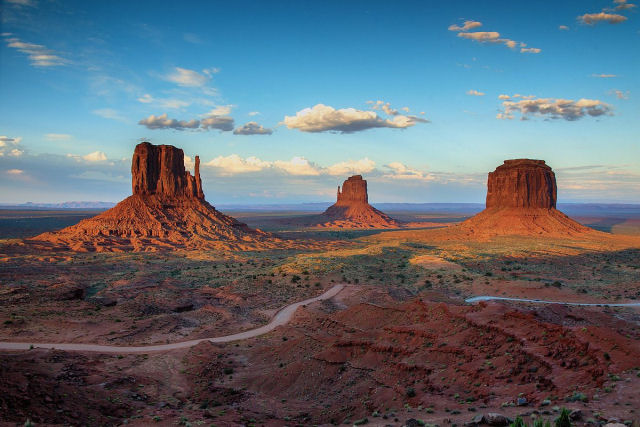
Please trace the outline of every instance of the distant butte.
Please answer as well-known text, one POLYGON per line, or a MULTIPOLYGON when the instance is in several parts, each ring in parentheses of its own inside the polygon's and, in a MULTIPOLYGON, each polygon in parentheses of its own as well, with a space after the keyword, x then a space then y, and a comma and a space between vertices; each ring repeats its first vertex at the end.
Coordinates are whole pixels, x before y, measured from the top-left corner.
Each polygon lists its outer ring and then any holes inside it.
POLYGON ((361 175, 354 175, 345 180, 342 187, 338 186, 337 197, 336 203, 328 208, 321 216, 319 226, 331 228, 396 228, 400 227, 399 222, 371 206, 368 202, 368 198, 367 181, 363 179, 361 175))
POLYGON ((540 235, 566 237, 573 236, 595 231, 578 223, 556 209, 557 193, 557 186, 554 172, 543 160, 521 159, 507 160, 488 175, 486 205, 486 209, 460 224, 459 229, 474 235, 540 235))
POLYGON ((250 249, 284 247, 288 244, 268 233, 253 229, 231 217, 223 214, 205 201, 199 169, 199 156, 195 157, 195 175, 185 170, 183 150, 169 145, 154 145, 144 141, 136 146, 132 160, 132 195, 103 213, 56 232, 49 232, 24 241, 28 245, 43 249, 64 249, 78 251, 150 251, 178 249, 250 249))

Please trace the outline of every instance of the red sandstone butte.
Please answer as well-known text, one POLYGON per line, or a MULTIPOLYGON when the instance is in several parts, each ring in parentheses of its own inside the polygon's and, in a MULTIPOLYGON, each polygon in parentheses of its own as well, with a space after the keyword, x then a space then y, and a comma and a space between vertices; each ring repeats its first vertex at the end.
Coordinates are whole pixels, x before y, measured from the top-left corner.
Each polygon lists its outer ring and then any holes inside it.
POLYGON ((522 159, 507 160, 493 172, 488 173, 486 209, 475 216, 460 224, 459 229, 471 235, 483 236, 502 235, 532 235, 568 237, 596 231, 578 223, 556 209, 557 189, 554 171, 542 160, 522 159))
POLYGON ((169 145, 161 145, 157 146, 144 142, 137 145, 134 152, 131 169, 133 194, 148 195, 155 194, 159 195, 195 197, 199 199, 204 199, 199 171, 200 156, 195 156, 195 169, 194 176, 185 170, 183 150, 169 145))
POLYGON ((400 223, 387 215, 371 206, 368 201, 367 181, 363 179, 361 175, 353 175, 343 182, 342 188, 338 187, 336 203, 327 209, 321 216, 321 221, 320 226, 334 228, 398 228, 400 223))
POLYGON ((247 225, 219 212, 204 199, 199 168, 199 157, 195 156, 195 168, 194 175, 185 170, 183 150, 169 145, 153 145, 144 141, 136 146, 132 160, 132 186, 133 194, 110 209, 92 218, 86 219, 75 225, 56 232, 50 232, 25 240, 27 244, 40 249, 61 249, 80 251, 154 251, 162 249, 210 249, 239 250, 288 246, 285 242, 259 230, 250 229, 247 225))
POLYGON ((495 171, 488 174, 486 208, 545 208, 550 209, 556 207, 557 191, 555 175, 551 168, 542 160, 517 159, 515 160, 505 160, 503 165, 497 167, 495 171))

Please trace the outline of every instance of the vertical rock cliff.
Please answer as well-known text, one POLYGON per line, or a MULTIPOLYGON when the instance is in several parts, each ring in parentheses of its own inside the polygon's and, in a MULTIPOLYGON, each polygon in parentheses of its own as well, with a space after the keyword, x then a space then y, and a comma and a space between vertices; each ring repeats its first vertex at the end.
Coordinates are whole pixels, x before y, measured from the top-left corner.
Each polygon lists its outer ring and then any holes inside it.
POLYGON ((199 157, 196 156, 195 177, 185 170, 183 150, 169 145, 153 145, 145 141, 137 145, 134 151, 131 170, 132 176, 132 186, 133 194, 146 195, 183 196, 204 199, 199 172, 199 157))
POLYGON ((550 209, 556 207, 557 191, 555 175, 551 168, 542 160, 516 159, 514 160, 505 160, 503 165, 497 167, 495 171, 488 174, 486 208, 500 207, 519 208, 545 208, 550 209))

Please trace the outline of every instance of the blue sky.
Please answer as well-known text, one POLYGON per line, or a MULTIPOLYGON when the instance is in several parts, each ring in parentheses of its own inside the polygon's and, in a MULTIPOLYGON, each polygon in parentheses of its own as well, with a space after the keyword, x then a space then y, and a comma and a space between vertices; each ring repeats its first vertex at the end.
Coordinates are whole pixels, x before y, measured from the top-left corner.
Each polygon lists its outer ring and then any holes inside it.
POLYGON ((200 154, 206 198, 215 203, 282 203, 332 200, 336 186, 353 173, 362 173, 369 182, 370 200, 381 202, 483 202, 487 174, 506 159, 524 157, 545 159, 557 173, 560 201, 640 202, 640 48, 639 10, 631 0, 545 2, 479 1, 360 1, 184 2, 166 5, 162 2, 3 0, 0 58, 0 202, 91 200, 117 201, 130 194, 130 160, 133 148, 141 139, 181 147, 189 157, 200 154))

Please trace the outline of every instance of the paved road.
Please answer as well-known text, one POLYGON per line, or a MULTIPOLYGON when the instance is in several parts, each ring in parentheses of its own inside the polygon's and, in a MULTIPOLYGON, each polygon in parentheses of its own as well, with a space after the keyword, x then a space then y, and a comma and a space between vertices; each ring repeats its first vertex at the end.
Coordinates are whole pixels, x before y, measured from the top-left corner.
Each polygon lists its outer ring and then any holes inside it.
POLYGON ((254 329, 230 335, 192 340, 168 344, 159 345, 137 346, 118 346, 91 344, 67 343, 38 343, 0 342, 0 350, 26 350, 32 348, 45 348, 69 351, 96 352, 105 353, 144 353, 164 351, 191 347, 205 341, 217 343, 223 343, 251 338, 265 334, 274 330, 276 327, 284 325, 290 321, 294 313, 300 306, 309 304, 318 301, 330 299, 336 295, 344 288, 344 284, 337 284, 319 296, 286 306, 279 310, 269 323, 261 327, 254 329))
POLYGON ((498 300, 507 301, 512 301, 545 304, 557 304, 577 306, 596 306, 619 307, 640 307, 640 302, 632 303, 584 303, 572 302, 550 301, 535 299, 512 298, 508 297, 490 296, 477 296, 464 300, 468 303, 474 303, 482 301, 498 300))

